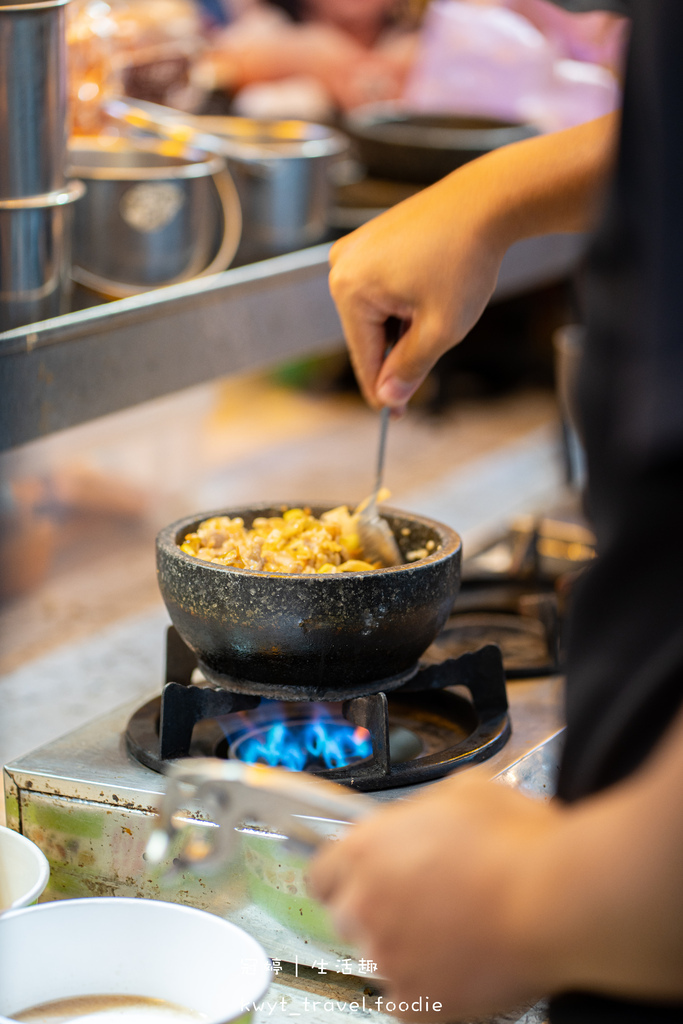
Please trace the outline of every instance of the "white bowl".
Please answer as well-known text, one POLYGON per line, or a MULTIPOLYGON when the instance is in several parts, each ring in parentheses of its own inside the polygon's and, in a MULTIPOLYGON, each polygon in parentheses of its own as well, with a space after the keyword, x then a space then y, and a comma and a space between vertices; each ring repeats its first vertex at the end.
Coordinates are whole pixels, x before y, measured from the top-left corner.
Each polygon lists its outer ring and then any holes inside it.
POLYGON ((0 911, 25 907, 35 902, 44 890, 49 879, 49 864, 41 850, 32 842, 14 830, 0 826, 0 911))
MULTIPOLYGON (((86 996, 123 995, 162 1000, 186 1009, 188 1014, 172 1017, 178 1023, 193 1019, 209 1024, 248 1020, 271 983, 270 962, 257 942, 240 928, 205 911, 167 902, 124 898, 93 898, 57 901, 10 912, 0 917, 0 1023, 28 1008, 48 1002, 86 996)), ((134 1015, 136 1021, 145 1017, 145 1007, 134 1015)), ((108 1021, 120 1018, 109 1011, 108 1021)))

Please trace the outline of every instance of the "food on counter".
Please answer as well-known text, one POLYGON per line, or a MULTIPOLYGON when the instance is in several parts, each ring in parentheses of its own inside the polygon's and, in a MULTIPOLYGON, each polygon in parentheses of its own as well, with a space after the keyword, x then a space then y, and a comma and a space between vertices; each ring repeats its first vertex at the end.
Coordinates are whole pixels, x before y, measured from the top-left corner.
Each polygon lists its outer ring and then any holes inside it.
POLYGON ((272 572, 299 574, 358 572, 380 568, 380 563, 363 560, 355 516, 345 505, 323 513, 319 519, 312 515, 310 509, 293 508, 283 510, 282 516, 254 518, 251 529, 246 528, 242 517, 217 516, 201 522, 195 532, 187 534, 180 546, 185 553, 202 560, 230 567, 272 572))

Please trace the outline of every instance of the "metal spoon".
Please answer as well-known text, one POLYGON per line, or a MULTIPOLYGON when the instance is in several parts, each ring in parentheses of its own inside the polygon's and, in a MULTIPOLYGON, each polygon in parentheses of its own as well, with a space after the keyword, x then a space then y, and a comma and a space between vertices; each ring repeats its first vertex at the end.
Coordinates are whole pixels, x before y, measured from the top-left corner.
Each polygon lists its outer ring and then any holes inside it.
MULTIPOLYGON (((382 486, 387 432, 391 410, 389 406, 384 406, 380 414, 380 433, 375 486, 370 498, 360 504, 357 522, 358 533, 365 559, 369 561, 379 561, 385 566, 395 566, 405 562, 387 520, 379 515, 377 507, 377 498, 382 486)), ((385 323, 386 345, 384 359, 403 334, 403 322, 395 317, 389 317, 385 323)))

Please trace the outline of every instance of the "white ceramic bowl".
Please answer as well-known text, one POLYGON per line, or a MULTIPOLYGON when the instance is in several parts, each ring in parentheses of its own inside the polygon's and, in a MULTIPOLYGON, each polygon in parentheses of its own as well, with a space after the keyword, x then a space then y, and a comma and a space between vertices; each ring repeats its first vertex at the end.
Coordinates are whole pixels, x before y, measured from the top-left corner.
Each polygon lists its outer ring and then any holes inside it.
POLYGON ((32 842, 16 831, 0 825, 0 910, 15 909, 28 906, 36 901, 46 887, 49 876, 49 867, 48 862, 41 850, 32 842))
MULTIPOLYGON (((255 1004, 262 1000, 271 980, 270 962, 257 942, 240 928, 205 911, 166 902, 124 898, 95 898, 57 901, 10 912, 0 917, 0 1023, 25 1009, 48 1002, 85 996, 128 995, 167 1001, 200 1016, 194 1019, 207 1024, 249 1020, 255 1004)), ((144 1011, 135 1015, 136 1022, 145 1016, 144 1011)))

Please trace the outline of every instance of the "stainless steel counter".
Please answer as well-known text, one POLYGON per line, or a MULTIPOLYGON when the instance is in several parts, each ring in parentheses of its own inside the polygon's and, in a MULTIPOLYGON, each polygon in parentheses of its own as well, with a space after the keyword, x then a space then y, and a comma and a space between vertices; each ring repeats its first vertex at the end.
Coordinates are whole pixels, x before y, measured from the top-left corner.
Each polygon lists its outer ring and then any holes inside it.
MULTIPOLYGON (((353 951, 343 948, 330 935, 320 907, 305 894, 305 864, 282 848, 282 837, 266 831, 245 830, 248 835, 239 859, 214 876, 181 875, 167 888, 145 862, 144 852, 163 790, 163 777, 136 762, 126 749, 123 733, 137 702, 122 707, 7 765, 4 779, 8 825, 28 836, 42 848, 50 862, 51 874, 45 898, 103 895, 140 896, 189 903, 228 918, 255 935, 271 957, 310 966, 322 958, 354 958, 353 951)), ((552 795, 561 748, 563 723, 561 679, 549 678, 510 683, 508 689, 513 735, 496 755, 476 766, 460 770, 518 788, 530 796, 546 800, 552 795)), ((381 802, 414 797, 421 785, 368 794, 381 802)), ((322 819, 311 819, 312 826, 326 836, 341 834, 349 825, 322 819)), ((199 832, 216 827, 199 811, 187 809, 188 819, 199 832)))

